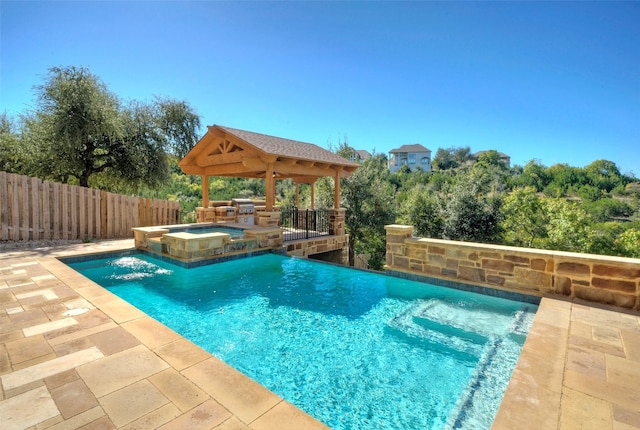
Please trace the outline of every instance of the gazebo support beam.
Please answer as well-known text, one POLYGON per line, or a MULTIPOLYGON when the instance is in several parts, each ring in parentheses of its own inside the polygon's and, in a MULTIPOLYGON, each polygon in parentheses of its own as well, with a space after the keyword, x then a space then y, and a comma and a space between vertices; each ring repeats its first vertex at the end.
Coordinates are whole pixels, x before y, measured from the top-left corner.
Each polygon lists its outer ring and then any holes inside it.
POLYGON ((265 175, 266 187, 266 211, 272 211, 275 204, 275 194, 276 190, 275 183, 275 178, 273 166, 273 163, 268 163, 265 175))
POLYGON ((340 172, 341 171, 337 170, 336 171, 334 179, 334 208, 339 210, 340 206, 340 172))
POLYGON ((203 175, 202 178, 202 207, 206 208, 209 204, 209 176, 207 175, 203 175))
POLYGON ((310 183, 310 195, 311 193, 310 200, 310 207, 313 211, 314 207, 315 195, 315 181, 314 181, 310 183))

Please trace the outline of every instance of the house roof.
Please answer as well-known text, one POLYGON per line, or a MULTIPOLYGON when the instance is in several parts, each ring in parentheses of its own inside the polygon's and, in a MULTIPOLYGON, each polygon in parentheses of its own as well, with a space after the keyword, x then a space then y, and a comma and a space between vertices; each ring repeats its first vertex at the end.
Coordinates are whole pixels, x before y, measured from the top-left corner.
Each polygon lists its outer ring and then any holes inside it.
POLYGON ((399 148, 391 150, 390 153, 419 153, 430 152, 432 151, 419 144, 410 144, 408 145, 403 145, 399 148))
POLYGON ((252 177, 263 177, 268 167, 277 174, 278 178, 293 178, 300 179, 339 175, 346 178, 361 165, 313 144, 218 125, 208 126, 208 131, 178 164, 185 173, 213 176, 252 177))
POLYGON ((371 154, 368 151, 364 150, 354 150, 355 154, 356 153, 364 160, 371 158, 371 154))

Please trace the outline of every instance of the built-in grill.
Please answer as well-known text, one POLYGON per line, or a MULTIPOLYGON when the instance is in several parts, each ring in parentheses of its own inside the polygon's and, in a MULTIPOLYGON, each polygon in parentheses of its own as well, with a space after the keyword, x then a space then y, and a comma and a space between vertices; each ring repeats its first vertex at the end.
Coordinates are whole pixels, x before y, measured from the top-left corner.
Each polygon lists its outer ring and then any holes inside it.
POLYGON ((237 219, 237 223, 254 225, 255 205, 251 199, 246 199, 236 198, 232 200, 232 205, 236 209, 237 219))

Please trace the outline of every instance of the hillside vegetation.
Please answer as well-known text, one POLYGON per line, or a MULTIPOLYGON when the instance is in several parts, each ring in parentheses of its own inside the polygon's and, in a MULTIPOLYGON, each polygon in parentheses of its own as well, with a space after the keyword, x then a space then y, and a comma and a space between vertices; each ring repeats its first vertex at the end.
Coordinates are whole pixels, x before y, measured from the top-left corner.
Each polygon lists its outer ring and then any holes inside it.
MULTIPOLYGON (((640 183, 634 176, 622 174, 613 161, 597 160, 584 167, 559 164, 547 167, 534 160, 523 166, 506 167, 497 151, 486 151, 473 158, 469 147, 438 149, 433 160, 433 172, 412 171, 407 167, 391 175, 385 154, 375 155, 341 183, 342 197, 341 206, 347 209, 346 220, 351 256, 356 253, 370 254, 370 268, 382 268, 385 257, 385 225, 395 223, 412 224, 418 236, 640 258, 640 183)), ((174 200, 181 202, 184 222, 193 222, 195 208, 201 205, 201 178, 182 174, 177 161, 197 142, 200 119, 187 102, 157 97, 152 102, 124 101, 109 91, 101 80, 84 67, 52 68, 41 86, 36 86, 37 108, 15 118, 0 113, 0 170, 126 194, 174 200)), ((210 200, 226 200, 236 197, 264 197, 265 181, 254 179, 212 177, 209 183, 210 200)), ((333 207, 333 178, 321 178, 315 185, 315 208, 333 207)), ((295 205, 295 186, 290 179, 277 182, 277 202, 284 206, 295 205)), ((300 188, 300 207, 310 207, 310 188, 303 184, 300 188)), ((347 157, 354 151, 343 141, 335 151, 347 157)))

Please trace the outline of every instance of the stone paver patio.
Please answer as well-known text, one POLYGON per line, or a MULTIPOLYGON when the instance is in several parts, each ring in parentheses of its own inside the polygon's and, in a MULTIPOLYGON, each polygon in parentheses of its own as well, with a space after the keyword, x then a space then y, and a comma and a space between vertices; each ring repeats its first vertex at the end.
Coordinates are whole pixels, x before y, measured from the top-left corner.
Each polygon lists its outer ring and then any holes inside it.
MULTIPOLYGON (((4 252, 0 256, 0 429, 301 429, 327 428, 308 415, 122 300, 80 275, 57 260, 58 256, 91 253, 133 248, 132 240, 73 245, 59 248, 4 252)), ((640 315, 544 297, 493 426, 494 429, 640 429, 640 315)))

